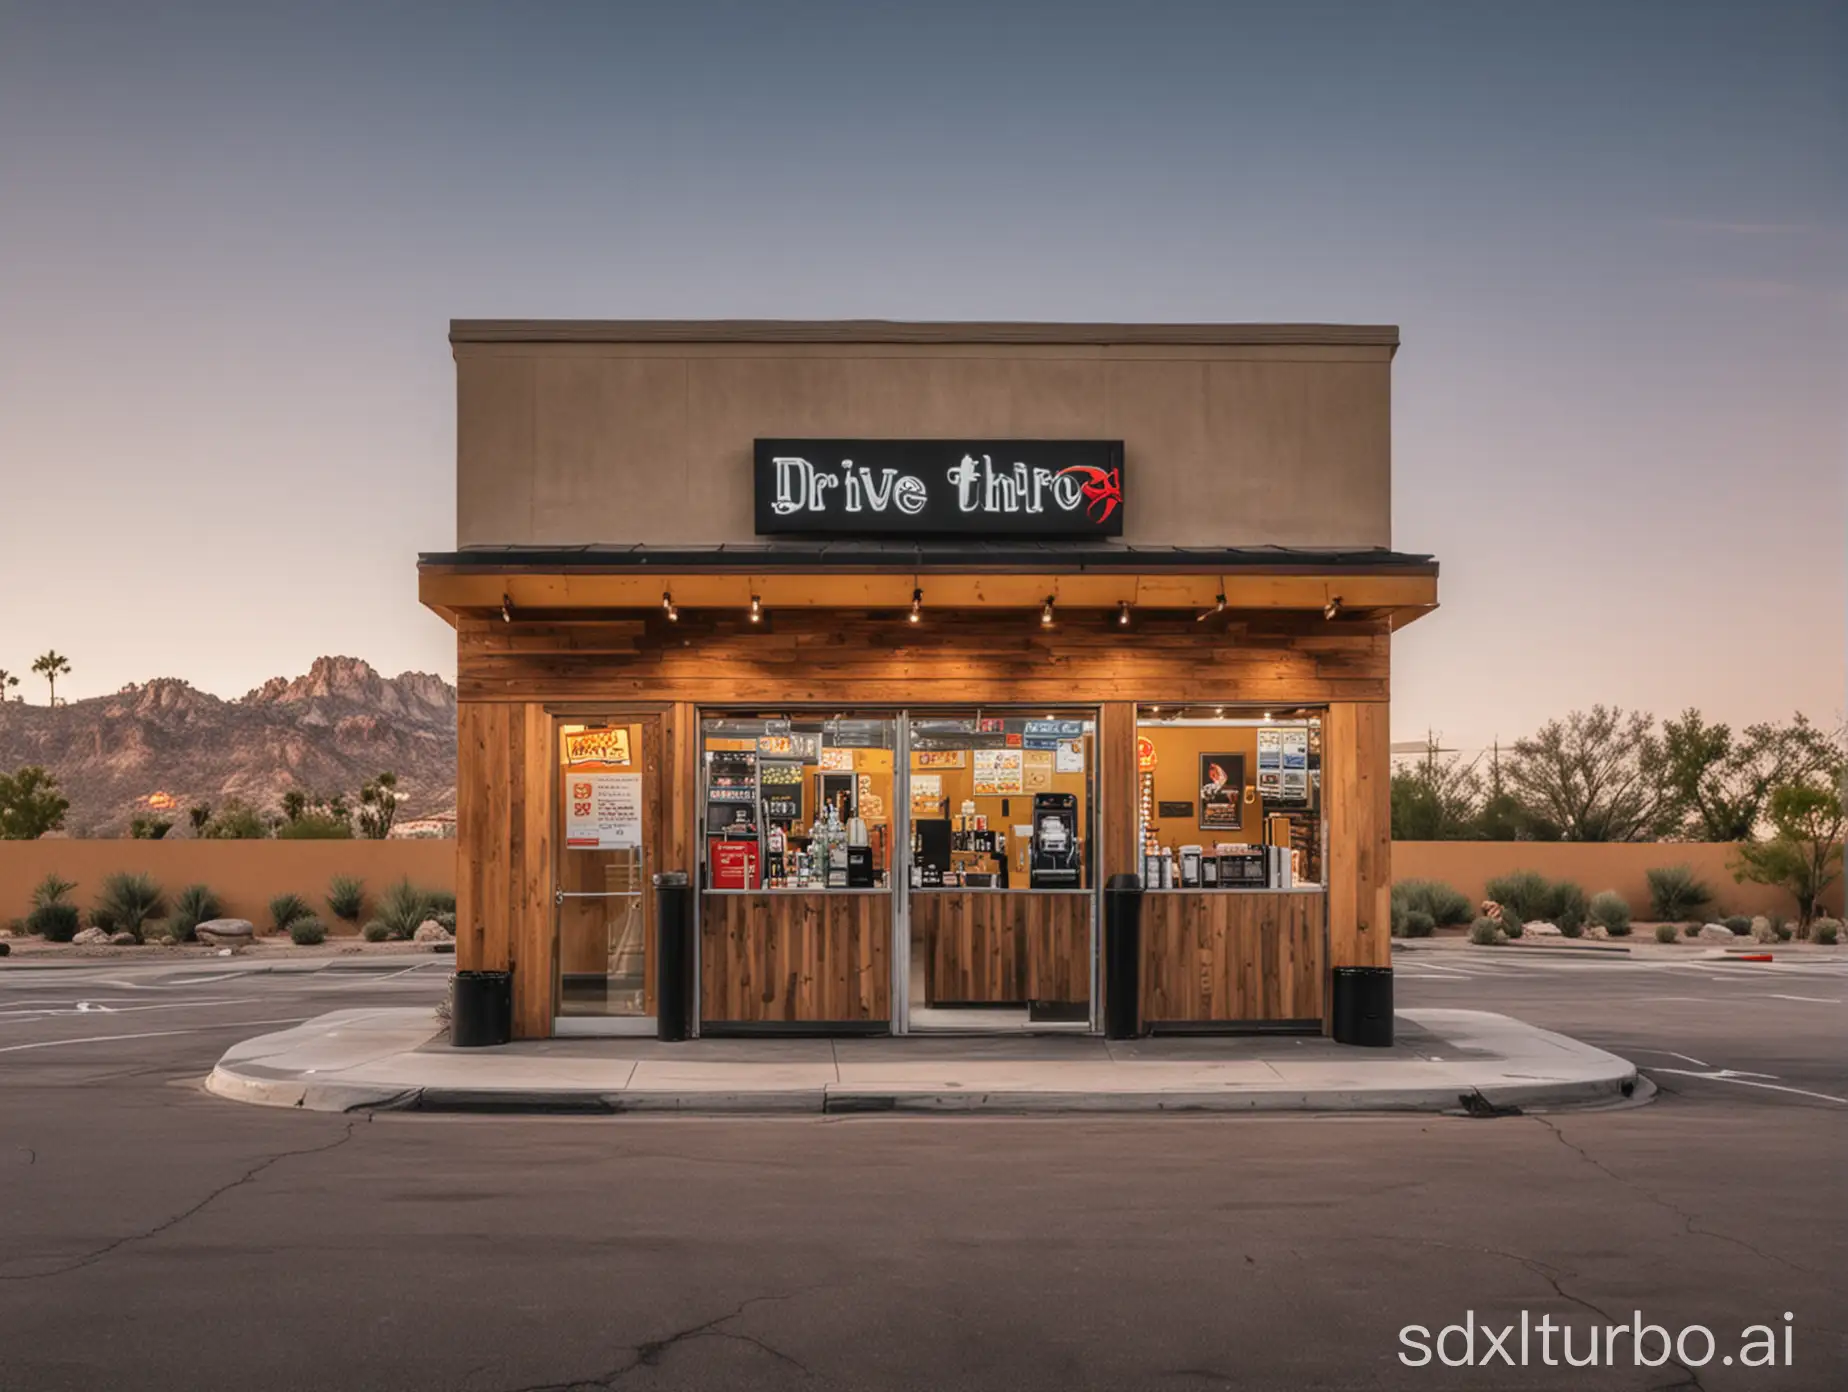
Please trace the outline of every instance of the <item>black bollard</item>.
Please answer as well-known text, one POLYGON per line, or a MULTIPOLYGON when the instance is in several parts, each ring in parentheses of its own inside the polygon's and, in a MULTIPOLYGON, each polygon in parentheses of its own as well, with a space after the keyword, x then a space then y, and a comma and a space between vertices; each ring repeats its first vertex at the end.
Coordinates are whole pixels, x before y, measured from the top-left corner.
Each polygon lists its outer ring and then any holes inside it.
POLYGON ((1109 1039, 1130 1039, 1140 1036, 1140 910, 1143 890, 1136 874, 1120 874, 1110 877, 1104 895, 1105 965, 1105 1036, 1109 1039))
POLYGON ((672 1042, 684 1041, 689 1037, 692 999, 691 888, 687 872, 663 872, 654 876, 657 934, 656 1018, 658 1040, 672 1042))

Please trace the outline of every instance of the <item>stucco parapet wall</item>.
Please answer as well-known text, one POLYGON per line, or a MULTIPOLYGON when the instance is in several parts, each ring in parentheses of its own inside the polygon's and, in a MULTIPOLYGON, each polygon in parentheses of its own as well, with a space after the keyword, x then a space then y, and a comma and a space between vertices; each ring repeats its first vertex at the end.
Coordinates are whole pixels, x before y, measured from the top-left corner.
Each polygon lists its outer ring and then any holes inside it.
POLYGON ((801 320, 510 320, 451 320, 449 337, 452 344, 823 344, 1149 346, 1327 346, 1396 349, 1400 340, 1397 325, 1168 323, 1154 324, 961 321, 801 320))

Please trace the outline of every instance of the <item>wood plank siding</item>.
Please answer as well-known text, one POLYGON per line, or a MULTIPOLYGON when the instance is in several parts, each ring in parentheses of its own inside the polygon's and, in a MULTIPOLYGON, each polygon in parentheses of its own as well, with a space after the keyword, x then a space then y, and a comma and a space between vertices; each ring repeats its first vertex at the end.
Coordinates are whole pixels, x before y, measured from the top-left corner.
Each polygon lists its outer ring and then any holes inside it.
POLYGON ((924 952, 924 1006, 1039 1001, 1083 1004, 1090 1000, 1092 892, 1026 892, 943 889, 913 892, 909 899, 914 949, 924 952))
POLYGON ((870 1023, 890 1020, 891 900, 887 893, 778 892, 770 893, 707 893, 701 897, 701 1018, 703 1023, 870 1023))
POLYGON ((1320 894, 1162 891, 1145 895, 1142 908, 1142 1019, 1147 1026, 1178 1023, 1320 1021, 1325 1015, 1324 897, 1320 894))

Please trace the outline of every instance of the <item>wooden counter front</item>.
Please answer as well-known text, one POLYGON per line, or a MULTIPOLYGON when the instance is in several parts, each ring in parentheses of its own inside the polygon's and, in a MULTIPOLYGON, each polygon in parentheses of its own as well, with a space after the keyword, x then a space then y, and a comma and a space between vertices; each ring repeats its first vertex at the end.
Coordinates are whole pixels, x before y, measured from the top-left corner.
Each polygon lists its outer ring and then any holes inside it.
POLYGON ((1090 1000, 1091 963, 1090 940, 1094 896, 1091 891, 915 889, 908 898, 913 940, 923 951, 925 1005, 1040 1001, 1083 1004, 1090 1000))
POLYGON ((1324 1012, 1326 895, 1317 892, 1201 891, 1146 892, 1142 900, 1142 1015, 1145 1025, 1297 1022, 1320 1027, 1324 1012))
POLYGON ((876 1024, 890 1021, 891 894, 885 891, 822 891, 706 892, 701 897, 701 1024, 876 1024))

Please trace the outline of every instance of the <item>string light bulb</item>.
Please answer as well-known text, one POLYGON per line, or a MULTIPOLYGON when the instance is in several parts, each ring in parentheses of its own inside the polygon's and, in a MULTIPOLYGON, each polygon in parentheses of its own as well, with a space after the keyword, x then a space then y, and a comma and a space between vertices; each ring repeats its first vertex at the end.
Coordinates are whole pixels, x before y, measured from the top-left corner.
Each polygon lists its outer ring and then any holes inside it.
POLYGON ((504 593, 502 599, 500 613, 504 623, 512 623, 512 603, 510 595, 504 593))
POLYGON ((1196 617, 1196 621, 1202 621, 1224 612, 1227 606, 1227 597, 1223 590, 1216 594, 1215 602, 1213 607, 1200 613, 1196 617))
POLYGON ((1340 596, 1336 595, 1329 598, 1323 608, 1324 618, 1329 621, 1333 621, 1340 613, 1342 609, 1342 601, 1340 596))
POLYGON ((762 622, 763 610, 760 598, 755 592, 751 597, 748 616, 750 622, 755 623, 762 622))
POLYGON ((910 624, 917 624, 921 622, 922 608, 922 588, 914 588, 907 619, 910 624))
POLYGON ((677 622, 679 617, 678 611, 672 599, 671 591, 663 591, 662 606, 667 621, 677 622))
POLYGON ((1055 600, 1053 595, 1047 595, 1042 608, 1040 622, 1042 627, 1051 628, 1054 623, 1054 610, 1055 600))
POLYGON ((1130 607, 1128 601, 1119 601, 1116 623, 1125 627, 1129 625, 1131 621, 1130 607))

